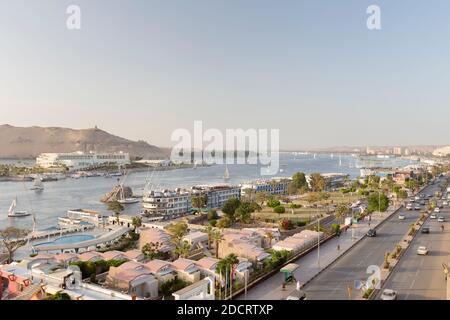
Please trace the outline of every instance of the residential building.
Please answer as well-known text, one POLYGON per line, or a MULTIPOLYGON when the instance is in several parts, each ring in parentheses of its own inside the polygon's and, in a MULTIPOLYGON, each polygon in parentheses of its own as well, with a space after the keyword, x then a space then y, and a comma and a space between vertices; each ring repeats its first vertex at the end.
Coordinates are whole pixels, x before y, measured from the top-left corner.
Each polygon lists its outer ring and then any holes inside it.
POLYGON ((242 184, 241 187, 242 193, 245 195, 246 189, 250 189, 256 192, 265 192, 272 195, 286 195, 288 192, 288 186, 292 179, 286 178, 274 178, 272 179, 258 180, 251 182, 242 184))
POLYGON ((188 214, 191 207, 191 196, 189 192, 177 188, 173 191, 169 190, 151 191, 143 196, 143 211, 145 215, 152 216, 160 216, 166 219, 173 219, 188 214))
POLYGON ((159 285, 159 289, 163 283, 173 280, 175 277, 174 273, 175 273, 172 267, 170 262, 162 260, 156 259, 154 259, 144 264, 151 271, 158 281, 159 285))
POLYGON ((193 231, 191 232, 185 236, 184 236, 182 240, 188 242, 192 248, 196 246, 199 246, 204 247, 207 245, 208 241, 208 234, 200 231, 193 231))
POLYGON ((129 260, 136 262, 141 262, 145 259, 145 255, 141 251, 137 249, 132 249, 134 250, 131 250, 124 252, 124 254, 127 258, 129 260))
POLYGON ((198 267, 197 266, 195 261, 183 258, 179 258, 171 263, 171 266, 173 270, 177 273, 178 278, 179 278, 185 281, 194 283, 200 280, 201 273, 198 267))
POLYGON ((131 295, 135 295, 142 298, 158 298, 158 281, 150 270, 144 264, 129 261, 117 267, 111 267, 106 278, 106 285, 131 295))
POLYGON ((103 256, 99 252, 93 251, 89 251, 78 255, 79 260, 87 262, 89 261, 91 262, 95 262, 100 260, 104 260, 103 256))
POLYGON ((208 277, 200 281, 194 283, 172 294, 176 300, 215 300, 215 282, 213 278, 208 277))
POLYGON ((310 230, 304 230, 294 235, 276 243, 272 247, 273 250, 280 251, 285 250, 291 252, 298 252, 303 250, 317 243, 318 239, 322 239, 324 235, 323 232, 318 232, 310 230))
POLYGON ((211 209, 216 208, 221 208, 225 202, 229 199, 233 198, 240 199, 241 195, 241 189, 239 186, 225 185, 212 185, 210 186, 206 185, 204 186, 196 186, 192 187, 192 196, 201 195, 205 196, 206 200, 206 206, 211 209))
POLYGON ((219 250, 219 258, 224 258, 232 253, 237 255, 238 257, 247 259, 253 263, 260 262, 269 257, 270 257, 270 254, 266 253, 262 247, 262 237, 257 233, 250 230, 237 230, 229 229, 224 232, 223 236, 224 240, 220 243, 219 250))
POLYGON ((103 260, 129 260, 127 256, 124 252, 115 250, 111 251, 107 251, 99 254, 103 257, 103 260))
POLYGON ((118 152, 120 153, 96 153, 92 152, 88 153, 80 152, 75 152, 71 153, 41 153, 36 159, 36 165, 45 168, 65 166, 71 169, 83 169, 90 168, 107 164, 114 164, 119 166, 131 164, 129 153, 118 152))

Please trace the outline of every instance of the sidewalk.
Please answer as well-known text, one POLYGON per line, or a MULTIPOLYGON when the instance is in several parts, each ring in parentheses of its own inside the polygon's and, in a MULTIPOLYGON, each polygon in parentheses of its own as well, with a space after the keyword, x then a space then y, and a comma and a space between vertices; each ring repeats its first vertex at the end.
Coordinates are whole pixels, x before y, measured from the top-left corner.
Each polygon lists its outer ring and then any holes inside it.
MULTIPOLYGON (((363 238, 368 230, 377 226, 394 212, 395 210, 391 208, 388 212, 382 213, 373 213, 369 228, 369 223, 368 219, 359 222, 354 229, 354 239, 352 239, 352 229, 341 233, 340 237, 334 237, 319 247, 320 257, 320 267, 318 263, 318 252, 317 248, 294 262, 300 266, 294 275, 301 286, 313 279, 317 275, 324 270, 338 258, 350 249, 354 245, 363 238), (336 250, 339 244, 340 250, 336 250)), ((239 300, 245 300, 246 297, 249 300, 280 300, 286 298, 296 287, 295 283, 282 290, 283 274, 279 273, 263 281, 251 289, 247 293, 247 297, 243 294, 236 299, 239 300)))

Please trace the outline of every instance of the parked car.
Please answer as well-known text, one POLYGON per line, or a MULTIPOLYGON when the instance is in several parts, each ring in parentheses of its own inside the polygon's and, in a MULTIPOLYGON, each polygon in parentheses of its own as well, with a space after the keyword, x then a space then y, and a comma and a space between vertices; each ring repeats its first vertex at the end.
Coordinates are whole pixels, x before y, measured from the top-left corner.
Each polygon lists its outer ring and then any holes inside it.
POLYGON ((430 232, 430 228, 428 227, 422 227, 421 232, 421 233, 425 234, 429 234, 430 232))
POLYGON ((407 204, 406 207, 407 210, 411 211, 413 208, 414 207, 410 204, 407 204))
POLYGON ((397 298, 397 292, 395 290, 389 289, 384 289, 381 295, 381 300, 396 300, 397 298))
POLYGON ((404 214, 400 214, 398 217, 399 220, 405 220, 405 215, 404 214))
POLYGON ((428 254, 428 250, 427 247, 423 246, 419 246, 417 252, 418 255, 426 255, 428 254))
POLYGON ((415 208, 415 210, 420 210, 420 205, 416 205, 415 208))
POLYGON ((438 207, 437 206, 434 210, 435 213, 440 213, 440 208, 438 207))
POLYGON ((435 215, 434 213, 430 215, 430 219, 436 219, 437 218, 436 213, 435 215))
POLYGON ((445 218, 443 216, 439 216, 438 218, 438 222, 445 222, 445 218))
POLYGON ((376 230, 374 229, 369 229, 367 233, 367 236, 370 237, 375 237, 376 235, 376 230))

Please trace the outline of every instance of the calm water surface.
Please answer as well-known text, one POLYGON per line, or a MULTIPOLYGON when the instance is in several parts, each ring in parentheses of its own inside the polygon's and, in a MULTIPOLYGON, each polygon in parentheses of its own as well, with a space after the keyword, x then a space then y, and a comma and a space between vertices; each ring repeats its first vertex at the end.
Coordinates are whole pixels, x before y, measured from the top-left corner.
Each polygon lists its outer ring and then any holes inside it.
MULTIPOLYGON (((55 226, 57 222, 57 217, 66 215, 67 210, 79 208, 98 210, 107 214, 106 206, 98 200, 118 183, 115 178, 97 177, 93 178, 70 179, 44 183, 45 190, 39 193, 29 190, 33 182, 0 182, 0 228, 15 226, 23 228, 32 228, 32 222, 30 217, 12 219, 7 217, 7 212, 12 200, 17 196, 18 204, 17 210, 26 210, 35 212, 37 219, 37 225, 40 230, 55 226)), ((144 187, 147 183, 152 188, 164 188, 187 187, 198 184, 224 183, 223 176, 225 169, 222 164, 208 167, 199 167, 195 169, 182 169, 166 171, 133 172, 126 178, 125 185, 130 186, 136 194, 142 194, 144 187)), ((327 173, 347 173, 353 178, 358 176, 360 172, 358 167, 368 163, 362 163, 350 155, 342 156, 340 165, 339 156, 320 154, 314 159, 313 155, 295 155, 288 153, 280 154, 280 171, 276 176, 283 177, 290 177, 294 172, 301 171, 308 173, 316 172, 327 173)), ((229 183, 237 184, 256 179, 261 178, 260 169, 257 165, 228 165, 230 176, 229 183)), ((403 166, 411 162, 407 159, 388 159, 381 161, 375 160, 368 165, 385 166, 403 166)), ((142 207, 138 204, 127 205, 124 214, 137 215, 142 207)))

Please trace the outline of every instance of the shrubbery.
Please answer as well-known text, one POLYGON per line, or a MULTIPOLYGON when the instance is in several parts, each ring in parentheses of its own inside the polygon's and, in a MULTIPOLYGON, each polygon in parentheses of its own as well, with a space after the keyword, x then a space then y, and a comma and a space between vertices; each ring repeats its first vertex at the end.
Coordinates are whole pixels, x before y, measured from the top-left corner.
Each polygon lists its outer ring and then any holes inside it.
POLYGON ((278 214, 286 213, 285 212, 285 207, 280 205, 275 207, 274 207, 273 211, 278 214))

